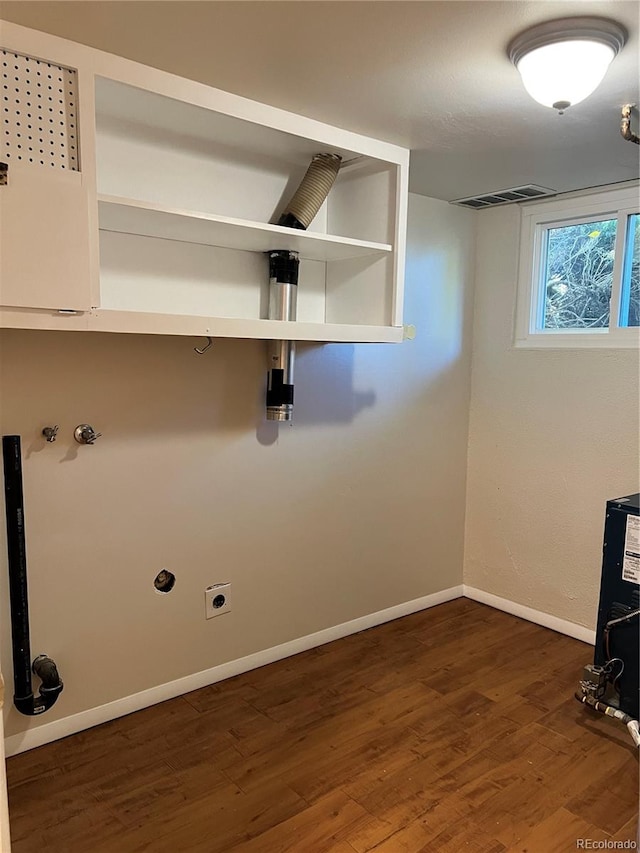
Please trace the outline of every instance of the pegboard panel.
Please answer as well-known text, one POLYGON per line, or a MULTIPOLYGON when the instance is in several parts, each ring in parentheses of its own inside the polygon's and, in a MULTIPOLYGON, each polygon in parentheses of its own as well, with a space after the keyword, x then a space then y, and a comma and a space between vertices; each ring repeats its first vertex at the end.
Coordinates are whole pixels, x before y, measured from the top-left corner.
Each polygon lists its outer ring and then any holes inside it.
POLYGON ((15 160, 51 168, 78 170, 77 72, 55 64, 0 48, 2 67, 3 120, 0 159, 9 163, 15 160))

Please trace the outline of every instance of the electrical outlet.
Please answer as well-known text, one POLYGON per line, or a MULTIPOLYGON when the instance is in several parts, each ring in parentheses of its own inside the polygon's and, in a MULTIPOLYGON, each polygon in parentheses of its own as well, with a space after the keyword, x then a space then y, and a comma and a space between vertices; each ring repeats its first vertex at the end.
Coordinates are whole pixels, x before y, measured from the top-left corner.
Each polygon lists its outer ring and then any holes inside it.
POLYGON ((208 587, 205 591, 205 617, 208 619, 230 612, 231 608, 231 601, 230 597, 231 587, 231 583, 219 583, 208 587))

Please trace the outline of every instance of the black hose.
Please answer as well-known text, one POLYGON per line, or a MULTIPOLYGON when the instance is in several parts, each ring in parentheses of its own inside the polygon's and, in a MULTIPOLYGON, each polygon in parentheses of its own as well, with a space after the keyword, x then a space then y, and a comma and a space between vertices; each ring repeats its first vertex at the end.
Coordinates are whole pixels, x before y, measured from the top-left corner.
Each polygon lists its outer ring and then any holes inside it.
POLYGON ((620 617, 614 619, 610 619, 605 625, 603 633, 603 640, 605 651, 605 655, 607 659, 611 658, 609 641, 610 643, 610 633, 613 627, 614 628, 627 623, 640 616, 640 609, 636 609, 620 617))
POLYGON ((5 435, 2 440, 3 450, 5 497, 12 638, 14 681, 14 705, 22 713, 30 716, 44 712, 54 704, 63 688, 55 663, 47 655, 40 655, 33 661, 33 672, 42 679, 39 698, 34 697, 31 679, 32 670, 30 644, 24 510, 20 435, 5 435))

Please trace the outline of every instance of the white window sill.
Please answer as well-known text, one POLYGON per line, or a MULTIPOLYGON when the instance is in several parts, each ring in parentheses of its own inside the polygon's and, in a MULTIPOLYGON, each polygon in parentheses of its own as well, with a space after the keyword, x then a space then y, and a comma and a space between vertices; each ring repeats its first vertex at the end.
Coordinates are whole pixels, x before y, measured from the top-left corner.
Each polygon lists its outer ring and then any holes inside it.
POLYGON ((571 332, 546 332, 533 334, 514 340, 514 349, 598 349, 602 348, 611 349, 640 349, 640 327, 632 329, 617 330, 613 332, 605 330, 599 333, 571 332))

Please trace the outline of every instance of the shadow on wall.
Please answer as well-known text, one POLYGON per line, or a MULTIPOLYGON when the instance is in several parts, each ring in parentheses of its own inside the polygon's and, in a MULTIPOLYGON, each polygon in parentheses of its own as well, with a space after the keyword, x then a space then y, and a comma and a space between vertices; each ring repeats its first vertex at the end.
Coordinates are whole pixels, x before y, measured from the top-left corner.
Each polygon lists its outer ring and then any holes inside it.
MULTIPOLYGON (((295 422, 301 426, 325 423, 351 423, 365 409, 376 406, 377 394, 373 387, 363 391, 356 390, 354 378, 355 371, 356 345, 349 344, 305 345, 298 346, 298 383, 296 387, 296 405, 295 422)), ((358 347, 367 347, 371 345, 359 344, 358 347)))
MULTIPOLYGON (((361 411, 376 405, 376 391, 372 388, 362 393, 354 388, 354 365, 356 344, 320 344, 298 343, 296 349, 295 380, 295 400, 293 420, 289 425, 265 420, 264 405, 258 413, 256 435, 259 443, 266 446, 276 443, 281 430, 323 424, 348 424, 354 421, 361 411)), ((358 347, 368 347, 368 344, 359 344, 358 347)), ((265 362, 265 386, 266 391, 266 366, 265 362)))

